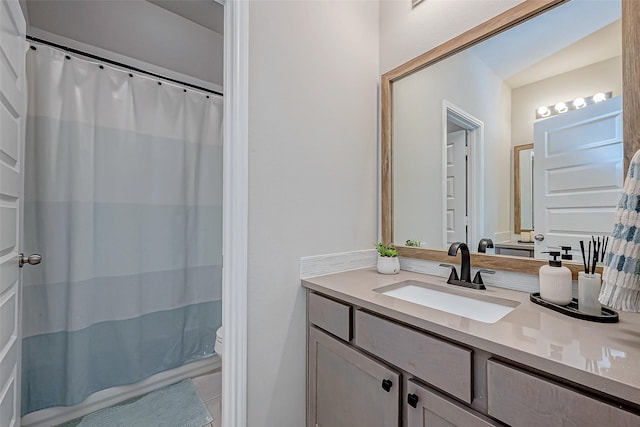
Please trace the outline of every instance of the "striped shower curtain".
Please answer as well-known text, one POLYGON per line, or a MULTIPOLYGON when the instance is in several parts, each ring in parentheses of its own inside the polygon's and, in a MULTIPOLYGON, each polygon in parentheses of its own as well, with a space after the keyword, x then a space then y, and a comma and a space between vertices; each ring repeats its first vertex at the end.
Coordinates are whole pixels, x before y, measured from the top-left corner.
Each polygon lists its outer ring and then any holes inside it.
POLYGON ((25 164, 24 248, 43 255, 42 265, 24 270, 22 414, 54 406, 76 405, 95 392, 109 387, 135 383, 153 374, 213 355, 216 328, 221 325, 222 201, 222 98, 209 95, 74 57, 47 46, 38 46, 27 53, 29 102, 25 164))

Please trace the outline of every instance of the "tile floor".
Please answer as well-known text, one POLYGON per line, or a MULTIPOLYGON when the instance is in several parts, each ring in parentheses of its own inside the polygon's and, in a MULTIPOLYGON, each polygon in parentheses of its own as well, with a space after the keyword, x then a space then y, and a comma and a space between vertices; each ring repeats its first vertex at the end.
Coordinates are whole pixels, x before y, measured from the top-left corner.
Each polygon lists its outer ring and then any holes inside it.
POLYGON ((221 405, 222 377, 221 370, 217 371, 192 378, 193 383, 200 397, 207 407, 214 420, 210 424, 202 427, 221 427, 221 405))

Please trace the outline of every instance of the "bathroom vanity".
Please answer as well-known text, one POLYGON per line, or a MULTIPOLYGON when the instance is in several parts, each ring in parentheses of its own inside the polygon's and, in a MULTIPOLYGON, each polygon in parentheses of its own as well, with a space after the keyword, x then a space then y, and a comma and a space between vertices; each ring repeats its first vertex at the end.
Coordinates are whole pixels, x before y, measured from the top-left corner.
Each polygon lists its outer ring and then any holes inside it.
POLYGON ((385 426, 544 426, 640 426, 640 314, 620 313, 620 323, 598 324, 570 318, 531 303, 527 293, 488 286, 484 292, 447 285, 444 278, 403 271, 393 276, 380 275, 373 269, 363 269, 302 280, 307 290, 308 329, 307 350, 307 425, 325 427, 385 426), (400 298, 412 298, 388 291, 408 283, 417 289, 423 288, 452 296, 454 305, 437 309, 424 306, 438 299, 431 295, 423 302, 411 302, 400 298), (474 320, 475 313, 466 313, 460 297, 508 307, 507 313, 492 319, 474 320))
POLYGON ((534 253, 535 251, 533 242, 529 243, 527 242, 509 241, 507 242, 495 243, 495 251, 496 255, 518 256, 521 257, 534 258, 534 253))

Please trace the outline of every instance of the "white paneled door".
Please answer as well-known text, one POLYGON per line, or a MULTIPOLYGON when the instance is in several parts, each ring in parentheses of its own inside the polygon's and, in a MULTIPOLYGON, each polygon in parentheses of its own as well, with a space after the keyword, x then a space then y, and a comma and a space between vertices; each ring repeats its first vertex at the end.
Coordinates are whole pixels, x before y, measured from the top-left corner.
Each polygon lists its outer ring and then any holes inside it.
POLYGON ((541 251, 556 250, 561 246, 572 246, 575 260, 581 261, 579 240, 589 241, 592 235, 609 235, 612 231, 616 207, 622 192, 623 172, 622 97, 615 97, 608 100, 537 122, 534 126, 534 225, 536 235, 542 235, 544 240, 535 242, 535 257, 546 257, 541 251))
POLYGON ((22 232, 24 129, 26 99, 25 80, 25 21, 17 0, 1 0, 0 19, 0 169, 0 426, 7 427, 20 426, 20 347, 21 295, 19 265, 18 264, 22 232))
POLYGON ((446 193, 446 202, 447 206, 446 213, 447 247, 454 242, 467 242, 466 217, 466 130, 460 130, 447 134, 447 144, 446 148, 447 164, 446 193))

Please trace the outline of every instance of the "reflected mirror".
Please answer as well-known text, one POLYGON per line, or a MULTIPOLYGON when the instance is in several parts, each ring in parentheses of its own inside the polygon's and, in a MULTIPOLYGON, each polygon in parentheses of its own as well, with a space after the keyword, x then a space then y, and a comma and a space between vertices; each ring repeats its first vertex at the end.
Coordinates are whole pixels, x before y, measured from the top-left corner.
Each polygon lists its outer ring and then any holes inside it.
POLYGON ((530 232, 534 230, 533 215, 533 172, 534 160, 533 143, 513 147, 513 152, 514 206, 514 231, 517 236, 520 232, 521 240, 531 241, 533 236, 526 237, 526 232, 530 232))
POLYGON ((619 1, 570 1, 444 59, 393 81, 390 99, 393 118, 390 133, 392 144, 392 241, 401 246, 408 240, 418 241, 425 248, 444 249, 457 240, 467 242, 471 250, 476 250, 481 239, 492 239, 497 254, 547 258, 542 252, 568 245, 574 248, 574 260, 579 260, 579 240, 610 233, 623 182, 621 5, 619 1))

